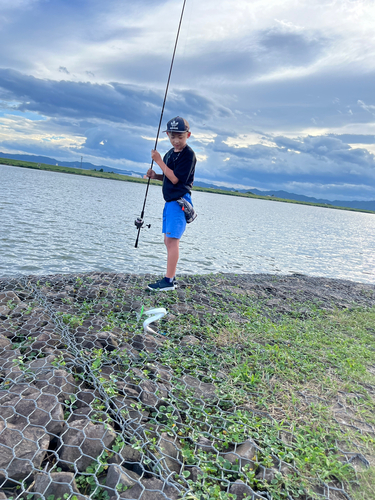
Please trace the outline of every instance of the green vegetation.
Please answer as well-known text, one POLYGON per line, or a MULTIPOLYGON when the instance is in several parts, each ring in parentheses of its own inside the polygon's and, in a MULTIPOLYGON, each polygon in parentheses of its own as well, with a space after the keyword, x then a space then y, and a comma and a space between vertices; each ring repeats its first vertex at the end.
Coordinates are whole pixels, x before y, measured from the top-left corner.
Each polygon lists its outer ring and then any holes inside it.
MULTIPOLYGON (((39 163, 8 159, 4 158, 0 158, 0 163, 6 165, 26 168, 40 170, 51 171, 72 174, 93 177, 116 180, 131 182, 138 182, 147 183, 147 180, 142 179, 109 172, 103 172, 103 169, 97 170, 87 170, 79 168, 64 167, 62 166, 39 163)), ((152 183, 158 184, 157 181, 152 181, 152 183)))
MULTIPOLYGON (((117 367, 116 379, 128 375, 136 386, 143 380, 155 380, 152 370, 155 364, 171 368, 170 390, 160 406, 149 406, 140 402, 134 403, 134 409, 150 413, 149 428, 146 432, 149 453, 154 451, 158 435, 163 432, 179 440, 185 469, 174 478, 189 489, 191 500, 234 500, 234 496, 226 491, 230 483, 240 479, 259 492, 269 492, 274 500, 317 498, 317 487, 323 484, 344 486, 354 500, 374 498, 375 441, 373 431, 375 424, 375 339, 374 334, 375 308, 362 308, 354 305, 349 309, 326 308, 318 302, 287 301, 288 311, 282 314, 269 308, 265 315, 266 299, 255 298, 232 286, 217 288, 217 277, 204 277, 204 293, 193 277, 183 290, 157 297, 157 306, 168 308, 185 305, 186 310, 162 322, 161 328, 165 339, 156 352, 141 351, 138 359, 131 359, 124 353, 102 349, 90 351, 91 373, 96 376, 110 399, 119 394, 115 379, 101 375, 102 368, 115 363, 117 367), (258 447, 250 463, 243 467, 237 462, 230 461, 225 455, 234 443, 242 443, 250 438, 258 447), (182 378, 188 375, 216 388, 213 398, 204 397, 204 403, 182 378), (360 469, 348 462, 347 457, 356 454, 366 457, 372 467, 360 469), (215 443, 215 450, 197 449, 196 445, 203 437, 215 443), (196 344, 181 344, 183 335, 193 336, 200 341, 196 344), (189 467, 199 466, 201 474, 193 481, 189 467), (277 470, 281 460, 283 471, 277 470)), ((131 342, 133 335, 139 333, 141 325, 133 311, 125 310, 130 300, 125 289, 112 287, 107 293, 103 287, 100 292, 101 297, 92 302, 74 303, 76 313, 62 319, 73 331, 82 321, 91 317, 93 302, 107 324, 104 330, 119 328, 124 332, 123 340, 131 342)), ((97 482, 105 472, 107 457, 122 446, 118 444, 104 455, 77 482, 82 493, 96 493, 93 498, 104 499, 97 482)), ((147 308, 155 306, 155 295, 139 292, 135 282, 132 286, 132 300, 138 300, 147 308)), ((76 291, 88 288, 89 282, 84 278, 76 282, 76 291)), ((142 447, 142 443, 133 442, 133 448, 142 447)))
MULTIPOLYGON (((354 468, 343 460, 343 451, 357 451, 375 458, 375 442, 373 434, 362 431, 364 424, 373 427, 375 423, 375 402, 371 388, 375 382, 375 378, 368 368, 375 365, 375 339, 373 333, 375 310, 336 311, 332 313, 313 312, 312 306, 309 319, 288 316, 278 321, 267 319, 257 307, 245 307, 241 313, 249 315, 250 322, 240 328, 225 313, 220 317, 206 317, 206 334, 210 341, 206 340, 204 346, 194 346, 184 349, 173 347, 173 342, 164 350, 160 361, 182 376, 189 368, 189 373, 202 379, 202 373, 207 374, 207 382, 212 380, 219 370, 228 367, 228 377, 215 380, 222 394, 219 403, 203 409, 187 391, 183 392, 176 379, 176 398, 189 404, 189 409, 185 414, 185 425, 179 433, 185 443, 183 454, 188 464, 200 462, 199 466, 204 473, 204 481, 198 484, 191 483, 191 488, 204 499, 232 497, 221 496, 220 480, 246 480, 254 489, 269 491, 274 499, 295 498, 307 492, 313 497, 313 483, 338 481, 348 484, 354 499, 371 498, 374 492, 372 479, 374 475, 373 469, 362 471, 356 476, 354 468), (191 443, 208 430, 221 444, 223 452, 230 442, 242 442, 250 436, 261 446, 262 452, 257 455, 254 467, 240 473, 238 465, 229 463, 216 454, 201 451, 198 458, 191 443), (275 474, 270 483, 256 476, 254 472, 259 466, 272 469, 276 458, 293 465, 298 472, 285 475, 275 474), (242 409, 230 415, 227 409, 242 406, 266 415, 262 417, 242 409), (341 418, 336 407, 338 403, 347 409, 341 418), (346 425, 341 424, 342 418, 346 420, 346 425)), ((189 334, 202 335, 202 328, 189 317, 189 334)))
MULTIPOLYGON (((0 163, 6 165, 14 166, 33 169, 52 171, 64 173, 109 179, 129 182, 144 183, 148 182, 146 179, 133 177, 109 172, 103 172, 103 169, 97 170, 86 170, 78 168, 63 167, 40 163, 29 162, 4 158, 0 158, 0 163)), ((335 206, 328 204, 323 204, 300 201, 279 198, 272 196, 262 196, 253 194, 250 192, 244 193, 236 191, 229 191, 216 188, 193 187, 194 190, 216 194, 244 197, 264 200, 306 205, 319 207, 368 213, 375 213, 374 211, 352 208, 335 206)), ((160 182, 156 181, 151 181, 151 184, 160 185, 160 182)))

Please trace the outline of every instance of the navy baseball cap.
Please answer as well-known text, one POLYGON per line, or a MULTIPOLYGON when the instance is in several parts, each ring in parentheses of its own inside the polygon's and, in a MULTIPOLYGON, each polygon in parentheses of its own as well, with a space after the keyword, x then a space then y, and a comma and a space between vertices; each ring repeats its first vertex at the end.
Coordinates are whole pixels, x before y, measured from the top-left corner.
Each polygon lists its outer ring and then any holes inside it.
POLYGON ((189 123, 183 118, 178 116, 168 121, 167 126, 167 130, 163 131, 166 132, 173 132, 180 133, 189 132, 189 123))

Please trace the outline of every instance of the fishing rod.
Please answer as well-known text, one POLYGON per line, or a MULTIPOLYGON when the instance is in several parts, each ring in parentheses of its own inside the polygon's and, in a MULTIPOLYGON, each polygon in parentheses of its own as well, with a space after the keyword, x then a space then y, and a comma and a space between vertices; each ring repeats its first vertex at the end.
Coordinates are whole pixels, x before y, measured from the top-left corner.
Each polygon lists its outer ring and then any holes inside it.
MULTIPOLYGON (((185 8, 186 0, 184 0, 177 32, 173 53, 169 73, 165 93, 159 123, 156 138, 154 149, 156 150, 163 117, 165 105, 169 87, 174 61, 176 50, 183 18, 185 8)), ((141 229, 145 227, 151 228, 151 224, 144 225, 144 214, 147 197, 151 178, 149 177, 148 179, 145 196, 141 213, 140 217, 136 219, 134 223, 138 231, 135 243, 135 248, 137 248, 141 229)), ((152 160, 150 168, 152 169, 153 167, 154 160, 152 160)))

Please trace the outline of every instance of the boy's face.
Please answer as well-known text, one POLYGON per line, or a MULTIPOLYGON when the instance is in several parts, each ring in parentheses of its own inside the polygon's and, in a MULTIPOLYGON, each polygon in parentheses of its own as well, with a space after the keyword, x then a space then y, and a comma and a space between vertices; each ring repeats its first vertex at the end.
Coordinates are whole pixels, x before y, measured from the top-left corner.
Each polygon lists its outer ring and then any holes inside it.
POLYGON ((181 150, 186 146, 187 140, 190 136, 191 132, 178 133, 174 132, 169 132, 167 133, 171 143, 174 148, 175 152, 183 151, 181 150))

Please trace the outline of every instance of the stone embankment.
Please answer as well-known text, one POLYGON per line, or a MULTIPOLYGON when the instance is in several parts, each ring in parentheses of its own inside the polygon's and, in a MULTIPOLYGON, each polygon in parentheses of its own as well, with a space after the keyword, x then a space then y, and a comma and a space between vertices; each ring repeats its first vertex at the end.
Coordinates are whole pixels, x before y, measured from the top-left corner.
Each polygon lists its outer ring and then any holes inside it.
MULTIPOLYGON (((92 273, 83 275, 60 275, 44 277, 21 277, 0 280, 0 498, 55 499, 71 498, 159 500, 196 497, 189 496, 191 484, 208 475, 199 466, 210 456, 223 470, 220 489, 238 498, 271 498, 266 487, 277 475, 298 474, 292 465, 273 456, 267 466, 261 459, 263 451, 258 441, 238 431, 239 441, 227 441, 222 431, 240 408, 222 392, 230 368, 226 363, 220 364, 221 347, 214 354, 211 334, 220 329, 220 318, 224 317, 239 328, 250 320, 243 312, 243 308, 256 303, 264 314, 276 320, 286 314, 308 317, 311 306, 322 309, 375 306, 375 286, 350 282, 301 276, 281 277, 261 275, 193 277, 181 279, 179 290, 162 298, 144 290, 148 277, 103 273, 92 273), (142 310, 159 306, 162 300, 169 314, 154 327, 157 334, 144 333, 142 327, 142 310), (217 355, 216 371, 194 367, 194 355, 206 348, 208 356, 217 355), (255 471, 259 486, 256 492, 246 479, 248 471, 255 471)), ((249 408, 252 418, 269 417, 249 408)))

